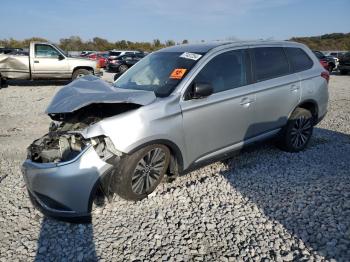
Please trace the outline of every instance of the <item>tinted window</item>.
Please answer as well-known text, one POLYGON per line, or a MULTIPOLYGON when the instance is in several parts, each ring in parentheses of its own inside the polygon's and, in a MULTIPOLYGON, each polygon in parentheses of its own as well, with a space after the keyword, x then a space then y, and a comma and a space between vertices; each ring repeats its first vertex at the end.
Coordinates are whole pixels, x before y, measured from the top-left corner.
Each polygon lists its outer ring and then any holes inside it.
POLYGON ((285 48, 286 53, 290 62, 294 72, 298 72, 309 69, 313 66, 313 62, 312 61, 309 57, 302 49, 298 48, 291 48, 287 47, 289 48, 285 48))
POLYGON ((236 50, 221 54, 213 58, 199 73, 195 78, 194 82, 200 82, 209 83, 212 85, 214 93, 220 92, 242 86, 247 84, 245 65, 245 54, 244 50, 236 50))
POLYGON ((38 57, 57 57, 59 56, 59 52, 51 46, 49 45, 36 44, 35 47, 35 56, 38 57))
POLYGON ((118 52, 110 51, 109 54, 109 56, 118 56, 122 53, 120 52, 118 52))
POLYGON ((290 71, 288 62, 284 52, 283 48, 279 47, 265 47, 263 48, 255 48, 252 50, 255 62, 254 70, 255 72, 256 81, 261 81, 281 76, 288 74, 290 71))

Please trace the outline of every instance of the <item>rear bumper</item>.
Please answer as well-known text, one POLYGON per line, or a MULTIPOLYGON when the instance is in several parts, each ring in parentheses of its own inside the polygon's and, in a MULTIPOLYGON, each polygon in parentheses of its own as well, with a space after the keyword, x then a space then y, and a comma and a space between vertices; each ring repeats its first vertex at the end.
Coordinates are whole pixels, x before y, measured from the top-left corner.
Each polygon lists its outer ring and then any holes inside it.
POLYGON ((38 163, 28 160, 23 163, 22 169, 23 177, 33 203, 45 214, 51 216, 59 218, 78 218, 87 217, 90 215, 92 200, 92 194, 101 176, 110 170, 112 166, 100 159, 92 146, 88 146, 77 157, 69 161, 60 163, 38 163))

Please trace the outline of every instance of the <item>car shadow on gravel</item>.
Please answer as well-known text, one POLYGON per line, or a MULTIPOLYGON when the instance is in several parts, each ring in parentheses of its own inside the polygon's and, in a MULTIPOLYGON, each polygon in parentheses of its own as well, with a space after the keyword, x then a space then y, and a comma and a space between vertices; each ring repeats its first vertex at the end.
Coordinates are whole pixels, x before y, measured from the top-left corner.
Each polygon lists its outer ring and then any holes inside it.
POLYGON ((92 224, 79 224, 62 222, 57 220, 46 217, 44 217, 42 221, 40 233, 37 246, 35 261, 98 261, 98 256, 97 258, 93 236, 93 228, 92 224))
POLYGON ((8 80, 7 83, 8 87, 15 86, 61 86, 66 85, 72 81, 70 80, 8 80))
POLYGON ((350 255, 350 157, 350 135, 320 128, 315 128, 313 137, 307 149, 299 153, 289 153, 281 151, 268 143, 260 144, 256 147, 249 147, 242 150, 241 154, 226 162, 227 170, 221 172, 234 189, 238 191, 247 199, 257 205, 260 211, 266 215, 274 225, 281 224, 290 234, 303 242, 302 246, 292 246, 293 260, 301 260, 305 252, 303 245, 308 249, 321 255, 328 259, 335 259, 341 261, 349 261, 350 255))

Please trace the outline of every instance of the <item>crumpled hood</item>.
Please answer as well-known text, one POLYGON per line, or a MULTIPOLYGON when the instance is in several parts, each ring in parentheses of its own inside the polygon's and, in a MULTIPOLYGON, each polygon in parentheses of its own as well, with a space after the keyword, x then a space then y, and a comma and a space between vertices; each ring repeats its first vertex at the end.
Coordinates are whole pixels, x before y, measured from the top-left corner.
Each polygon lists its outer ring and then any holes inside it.
POLYGON ((57 92, 53 99, 46 110, 47 115, 48 114, 70 113, 89 105, 93 104, 114 103, 130 103, 140 105, 146 105, 151 103, 156 99, 155 92, 139 90, 132 90, 117 88, 95 76, 87 75, 74 81, 67 85, 57 92))

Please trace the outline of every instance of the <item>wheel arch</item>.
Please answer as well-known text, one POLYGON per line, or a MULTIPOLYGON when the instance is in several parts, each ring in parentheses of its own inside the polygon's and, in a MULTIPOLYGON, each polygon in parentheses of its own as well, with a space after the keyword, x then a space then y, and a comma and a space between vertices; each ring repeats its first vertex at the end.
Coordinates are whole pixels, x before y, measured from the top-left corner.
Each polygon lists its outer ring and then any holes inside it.
POLYGON ((85 69, 92 72, 93 74, 94 72, 94 71, 93 67, 87 66, 76 66, 78 67, 74 67, 74 69, 72 71, 72 75, 73 75, 75 71, 81 69, 85 69))
MULTIPOLYGON (((158 139, 156 140, 152 140, 137 146, 137 147, 133 148, 128 154, 131 154, 141 149, 142 148, 150 145, 159 144, 167 146, 169 148, 171 155, 171 157, 169 165, 169 169, 171 169, 173 164, 173 166, 175 171, 179 173, 183 171, 183 158, 182 153, 179 147, 173 142, 169 140, 163 139, 158 139)), ((107 178, 110 173, 108 171, 104 174, 98 179, 95 182, 90 193, 88 204, 88 212, 92 212, 93 201, 98 190, 102 180, 107 178)))
POLYGON ((154 144, 161 144, 167 146, 169 149, 172 157, 173 157, 170 162, 170 168, 172 168, 171 164, 172 165, 176 165, 178 169, 178 172, 182 172, 184 166, 183 163, 183 155, 179 147, 173 142, 169 140, 165 139, 157 139, 155 140, 151 140, 136 147, 131 150, 128 154, 131 154, 137 151, 146 146, 148 146, 154 144))
POLYGON ((313 117, 314 123, 316 123, 318 119, 319 110, 318 105, 316 101, 311 99, 307 99, 309 100, 305 100, 298 104, 293 110, 290 115, 293 113, 296 108, 303 108, 311 112, 311 113, 313 117))

